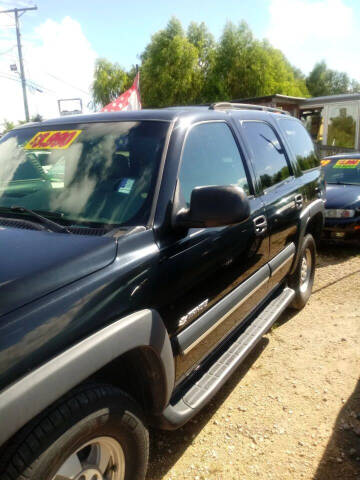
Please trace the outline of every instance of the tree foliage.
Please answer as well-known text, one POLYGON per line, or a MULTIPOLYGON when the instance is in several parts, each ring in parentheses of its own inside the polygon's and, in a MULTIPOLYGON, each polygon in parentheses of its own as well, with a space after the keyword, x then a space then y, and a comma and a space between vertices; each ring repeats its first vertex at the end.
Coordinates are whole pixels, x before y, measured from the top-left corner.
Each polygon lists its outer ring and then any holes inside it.
MULTIPOLYGON (((142 102, 145 107, 160 107, 164 106, 208 103, 220 100, 233 100, 266 95, 279 94, 302 97, 334 94, 360 91, 360 83, 350 79, 346 73, 328 69, 325 62, 319 62, 307 77, 297 68, 290 64, 282 52, 271 45, 268 41, 256 39, 246 22, 235 24, 229 21, 226 25, 220 38, 217 42, 204 23, 191 22, 186 33, 178 19, 172 17, 166 27, 154 34, 141 56, 140 81, 142 102)), ((136 73, 134 66, 128 73, 118 65, 103 59, 97 59, 92 90, 95 105, 102 106, 109 103, 130 86, 136 73)))
POLYGON ((340 114, 336 117, 331 118, 331 121, 328 126, 328 135, 327 140, 329 145, 335 145, 349 148, 353 148, 354 146, 356 123, 355 119, 350 115, 346 115, 346 110, 343 112, 340 111, 340 114))
POLYGON ((334 70, 328 68, 325 61, 321 61, 316 63, 313 69, 307 77, 306 82, 310 94, 315 97, 317 96, 332 95, 348 93, 360 92, 360 83, 353 79, 350 79, 347 73, 334 70))
POLYGON ((42 115, 38 114, 34 115, 33 115, 30 120, 32 122, 42 122, 43 120, 43 119, 42 115))
MULTIPOLYGON (((27 123, 27 121, 25 120, 20 120, 16 123, 13 121, 9 121, 11 120, 4 119, 2 126, 2 129, 1 133, 4 134, 10 131, 16 127, 14 126, 19 126, 27 123)), ((33 115, 30 119, 30 122, 39 122, 43 121, 43 117, 39 114, 35 114, 37 115, 33 115)))
POLYGON ((99 58, 96 62, 95 66, 94 79, 92 86, 92 94, 95 105, 102 107, 108 104, 116 98, 128 87, 129 79, 128 75, 125 70, 120 67, 117 63, 113 63, 103 58, 99 58))
POLYGON ((214 59, 214 52, 216 44, 213 36, 208 30, 204 22, 198 24, 195 22, 191 22, 188 28, 187 34, 187 38, 190 43, 196 47, 197 51, 198 61, 198 65, 202 72, 206 75, 211 69, 213 65, 214 59))
POLYGON ((243 21, 237 26, 231 22, 227 22, 217 48, 217 54, 215 72, 215 76, 220 96, 230 99, 238 99, 277 93, 296 96, 307 96, 308 94, 304 79, 300 77, 284 56, 281 51, 274 48, 266 41, 259 41, 255 39, 247 24, 243 21))
POLYGON ((200 71, 198 67, 198 50, 186 37, 180 23, 177 19, 172 18, 165 29, 156 33, 142 55, 141 78, 141 92, 143 103, 148 106, 155 106, 160 107, 169 105, 184 104, 192 104, 196 99, 200 84, 201 79, 200 71))
POLYGON ((15 123, 11 121, 4 119, 2 133, 4 134, 8 132, 14 128, 15 128, 15 123))
POLYGON ((188 28, 187 35, 188 40, 197 50, 197 64, 196 68, 198 76, 197 94, 195 97, 195 103, 201 103, 211 101, 214 95, 214 74, 213 76, 216 58, 216 44, 213 35, 208 30, 204 22, 198 24, 195 22, 191 22, 188 28))

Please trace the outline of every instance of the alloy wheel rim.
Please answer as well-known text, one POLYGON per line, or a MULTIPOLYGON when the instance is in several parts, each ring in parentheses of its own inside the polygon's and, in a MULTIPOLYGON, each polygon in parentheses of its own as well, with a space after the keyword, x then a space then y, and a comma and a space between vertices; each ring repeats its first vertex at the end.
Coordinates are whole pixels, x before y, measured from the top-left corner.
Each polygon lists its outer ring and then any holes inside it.
POLYGON ((304 253, 301 261, 300 282, 300 290, 303 294, 308 288, 311 276, 312 266, 312 258, 311 253, 309 248, 307 248, 304 253))
POLYGON ((119 442, 115 438, 103 436, 97 437, 84 444, 68 457, 51 480, 124 480, 125 476, 125 458, 123 450, 119 442))

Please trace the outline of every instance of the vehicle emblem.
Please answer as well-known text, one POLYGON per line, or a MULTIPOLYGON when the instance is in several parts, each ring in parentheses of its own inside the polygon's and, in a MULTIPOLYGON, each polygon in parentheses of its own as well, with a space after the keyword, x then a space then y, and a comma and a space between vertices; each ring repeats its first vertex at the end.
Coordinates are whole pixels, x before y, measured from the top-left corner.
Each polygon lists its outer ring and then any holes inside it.
POLYGON ((199 314, 205 310, 208 304, 208 298, 201 303, 186 314, 180 318, 178 325, 178 326, 182 326, 187 323, 194 318, 199 314))

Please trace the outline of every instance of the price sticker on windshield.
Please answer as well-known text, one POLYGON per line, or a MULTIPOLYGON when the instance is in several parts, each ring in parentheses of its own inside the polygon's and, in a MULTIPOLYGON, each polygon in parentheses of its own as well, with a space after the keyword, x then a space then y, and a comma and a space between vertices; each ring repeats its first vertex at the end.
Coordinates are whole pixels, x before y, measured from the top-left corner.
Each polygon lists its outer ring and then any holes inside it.
POLYGON ((75 140, 83 130, 62 130, 60 131, 47 131, 39 132, 27 142, 23 149, 32 150, 67 149, 75 140))
POLYGON ((328 165, 331 161, 332 160, 324 159, 322 160, 321 161, 321 166, 324 166, 328 165))
POLYGON ((354 169, 360 166, 360 159, 341 159, 340 161, 339 159, 333 167, 334 168, 349 169, 354 168, 354 169))

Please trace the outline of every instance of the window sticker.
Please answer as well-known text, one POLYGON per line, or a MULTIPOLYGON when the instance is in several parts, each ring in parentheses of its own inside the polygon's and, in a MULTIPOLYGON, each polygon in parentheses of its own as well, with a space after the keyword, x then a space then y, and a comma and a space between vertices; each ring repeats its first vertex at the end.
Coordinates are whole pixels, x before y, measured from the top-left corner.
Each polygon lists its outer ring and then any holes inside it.
POLYGON ((135 179, 129 178, 123 178, 120 182, 118 188, 118 192, 121 193, 128 194, 131 192, 135 179))
POLYGON ((74 141, 78 137, 82 130, 62 130, 60 131, 50 131, 38 132, 24 147, 24 149, 29 150, 44 150, 67 149, 74 141))
POLYGON ((338 168, 345 169, 354 168, 354 169, 360 166, 360 159, 343 159, 337 161, 333 168, 338 168))
POLYGON ((325 166, 329 164, 331 161, 332 160, 328 160, 324 159, 325 160, 321 160, 321 166, 325 166))

